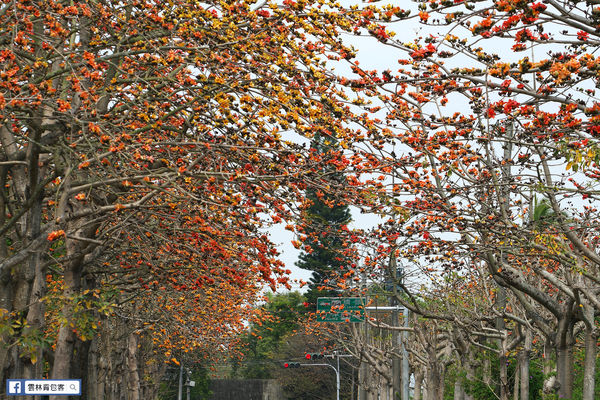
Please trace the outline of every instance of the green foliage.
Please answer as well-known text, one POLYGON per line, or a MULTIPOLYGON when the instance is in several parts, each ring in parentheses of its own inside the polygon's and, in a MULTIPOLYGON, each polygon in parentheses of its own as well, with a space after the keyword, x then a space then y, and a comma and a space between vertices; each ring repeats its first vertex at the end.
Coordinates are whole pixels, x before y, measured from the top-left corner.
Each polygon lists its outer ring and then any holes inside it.
POLYGON ((0 346, 6 347, 17 346, 20 350, 20 357, 28 357, 34 365, 38 360, 38 351, 40 348, 45 349, 51 346, 51 340, 45 335, 44 331, 36 327, 30 326, 27 322, 26 317, 24 312, 9 312, 8 310, 0 308, 0 336, 6 341, 0 342, 0 346))
POLYGON ((282 294, 268 295, 268 302, 262 307, 264 312, 270 317, 252 325, 250 331, 243 341, 246 348, 244 364, 240 371, 242 377, 250 379, 268 379, 273 377, 273 368, 280 368, 280 365, 275 365, 272 361, 280 350, 285 338, 297 330, 300 325, 299 316, 303 311, 305 299, 299 292, 291 292, 282 294))
MULTIPOLYGON (((189 380, 195 382, 195 386, 190 388, 190 398, 196 400, 208 400, 212 394, 209 389, 210 380, 206 369, 201 366, 196 366, 190 369, 189 380)), ((163 400, 169 400, 176 399, 177 397, 179 381, 179 368, 171 368, 164 377, 159 389, 158 399, 163 400)), ((184 385, 183 390, 183 397, 186 398, 186 388, 184 385)), ((184 384, 185 382, 185 373, 184 371, 184 384)))
MULTIPOLYGON (((579 349, 575 352, 574 373, 573 396, 572 400, 581 400, 583 397, 583 388, 584 366, 585 353, 584 349, 579 349)), ((596 362, 595 387, 595 398, 598 398, 600 395, 600 357, 596 357, 596 362)))
MULTIPOLYGON (((307 399, 320 398, 324 399, 335 398, 335 375, 332 369, 326 366, 321 366, 293 368, 283 368, 284 362, 310 363, 304 359, 305 352, 319 352, 330 343, 324 343, 322 338, 304 333, 302 328, 306 307, 306 298, 300 292, 289 292, 282 294, 268 295, 268 301, 261 307, 266 315, 259 323, 255 323, 250 327, 250 331, 243 341, 245 346, 245 358, 234 365, 234 375, 249 379, 276 379, 281 385, 286 399, 307 399)), ((351 367, 342 365, 342 382, 341 399, 350 399, 351 382, 354 371, 351 367)), ((322 362, 332 361, 329 359, 322 362)))
POLYGON ((530 392, 529 399, 532 400, 542 399, 542 395, 544 379, 543 368, 543 364, 534 360, 530 360, 530 369, 529 373, 530 377, 530 392))
POLYGON ((206 369, 200 367, 192 370, 192 373, 190 379, 195 382, 195 387, 191 388, 191 398, 198 400, 206 400, 210 398, 211 393, 209 390, 209 386, 210 380, 206 369))
POLYGON ((538 200, 536 199, 533 211, 532 222, 537 225, 540 226, 554 218, 554 212, 548 200, 546 199, 538 200))
POLYGON ((72 304, 71 315, 72 313, 72 324, 79 338, 83 341, 90 340, 95 336, 98 329, 98 320, 100 315, 107 316, 112 314, 114 305, 110 300, 106 298, 100 290, 86 290, 73 296, 71 300, 72 304))
POLYGON ((531 221, 530 222, 536 229, 541 230, 547 229, 552 226, 557 224, 559 217, 562 217, 568 219, 568 215, 563 212, 556 214, 550 202, 547 198, 543 198, 539 201, 535 196, 533 207, 533 211, 530 217, 531 221))

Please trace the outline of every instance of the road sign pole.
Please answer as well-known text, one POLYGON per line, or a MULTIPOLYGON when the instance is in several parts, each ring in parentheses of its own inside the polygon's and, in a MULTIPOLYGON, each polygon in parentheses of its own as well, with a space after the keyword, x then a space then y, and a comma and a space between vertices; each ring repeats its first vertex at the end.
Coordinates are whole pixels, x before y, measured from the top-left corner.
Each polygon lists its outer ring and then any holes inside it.
MULTIPOLYGON (((409 388, 409 384, 410 376, 408 354, 406 347, 407 331, 401 332, 402 340, 402 384, 402 400, 410 400, 409 388)), ((403 312, 404 321, 404 325, 407 329, 409 326, 409 312, 406 307, 403 312)))

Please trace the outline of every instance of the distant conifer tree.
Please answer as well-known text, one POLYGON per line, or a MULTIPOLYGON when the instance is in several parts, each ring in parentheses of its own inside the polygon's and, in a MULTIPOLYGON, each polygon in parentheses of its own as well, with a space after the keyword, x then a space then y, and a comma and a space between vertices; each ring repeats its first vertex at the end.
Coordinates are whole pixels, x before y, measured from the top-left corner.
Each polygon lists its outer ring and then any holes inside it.
MULTIPOLYGON (((309 289, 305 295, 310 310, 314 312, 318 297, 325 297, 336 296, 337 292, 327 286, 328 280, 332 273, 345 267, 347 263, 343 253, 343 239, 340 235, 340 228, 349 223, 351 219, 351 214, 348 206, 331 197, 326 188, 308 186, 306 196, 312 204, 306 209, 304 215, 305 229, 308 239, 304 242, 303 251, 296 263, 297 267, 313 272, 309 284, 309 289)), ((310 149, 323 159, 323 172, 327 172, 332 185, 343 184, 345 178, 343 174, 335 172, 334 168, 326 161, 339 156, 340 150, 334 138, 318 135, 313 140, 310 149)))

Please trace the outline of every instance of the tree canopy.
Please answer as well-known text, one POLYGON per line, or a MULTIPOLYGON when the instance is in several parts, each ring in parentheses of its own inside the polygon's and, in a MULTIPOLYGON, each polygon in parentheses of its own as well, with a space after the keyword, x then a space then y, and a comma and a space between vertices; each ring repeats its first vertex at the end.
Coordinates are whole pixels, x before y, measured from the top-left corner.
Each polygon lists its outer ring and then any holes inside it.
MULTIPOLYGON (((333 1, 311 0, 256 3, 252 1, 36 1, 16 0, 0 4, 0 184, 0 294, 0 334, 5 347, 0 348, 0 378, 69 377, 89 371, 108 380, 85 386, 97 399, 110 390, 109 380, 125 379, 122 389, 132 398, 149 397, 156 385, 143 386, 141 376, 160 376, 163 362, 179 363, 211 348, 228 348, 250 320, 264 284, 272 289, 289 284, 288 273, 266 231, 273 224, 287 224, 306 251, 300 261, 317 273, 314 284, 333 268, 331 288, 369 291, 366 280, 392 275, 391 258, 419 275, 417 282, 403 281, 396 300, 427 320, 413 328, 414 338, 425 352, 412 355, 433 383, 439 361, 457 363, 472 378, 471 345, 487 349, 499 358, 498 396, 505 400, 510 391, 505 360, 510 351, 518 352, 524 371, 536 337, 556 362, 556 382, 548 389, 567 399, 573 395, 574 347, 579 340, 585 349, 582 397, 593 399, 598 332, 596 318, 600 310, 597 191, 599 168, 598 31, 600 10, 594 2, 490 0, 478 2, 431 0, 406 5, 370 3, 345 7, 333 1), (384 51, 396 55, 397 63, 374 70, 363 68, 344 39, 349 34, 369 37, 384 51), (348 229, 347 205, 383 219, 374 230, 348 229), (422 25, 422 34, 394 36, 393 29, 411 20, 422 25), (453 345, 463 356, 459 359, 448 354, 453 345)), ((430 387, 431 396, 440 396, 439 387, 430 387)))
MULTIPOLYGON (((2 234, 0 270, 2 322, 2 341, 10 345, 0 350, 1 377, 25 378, 43 375, 44 361, 52 354, 49 377, 68 378, 84 370, 86 359, 73 360, 73 355, 99 349, 98 326, 105 323, 104 340, 129 341, 131 369, 136 365, 136 334, 164 359, 177 361, 187 349, 220 347, 229 333, 241 329, 248 318, 248 306, 256 300, 264 283, 273 288, 287 283, 287 273, 264 229, 271 224, 290 221, 307 185, 325 181, 314 165, 322 161, 306 152, 300 140, 324 131, 335 137, 350 139, 352 130, 341 121, 351 114, 337 103, 347 96, 330 82, 333 76, 325 67, 326 61, 351 59, 354 53, 340 41, 338 27, 348 28, 348 17, 326 2, 286 2, 280 5, 250 2, 140 1, 121 3, 100 1, 42 2, 14 1, 0 6, 2 72, 0 79, 0 180, 2 184, 0 227, 2 234)), ((129 370, 127 390, 139 396, 139 369, 129 370)), ((115 380, 120 371, 110 370, 115 380)))

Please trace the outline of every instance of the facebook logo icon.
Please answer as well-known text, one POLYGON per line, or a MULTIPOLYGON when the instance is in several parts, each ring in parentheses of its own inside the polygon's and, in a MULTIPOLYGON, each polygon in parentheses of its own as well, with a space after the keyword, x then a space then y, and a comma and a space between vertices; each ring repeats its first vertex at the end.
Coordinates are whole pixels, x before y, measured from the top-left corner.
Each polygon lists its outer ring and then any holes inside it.
POLYGON ((6 393, 9 395, 16 395, 25 394, 25 389, 24 380, 16 379, 8 379, 6 383, 6 393))

